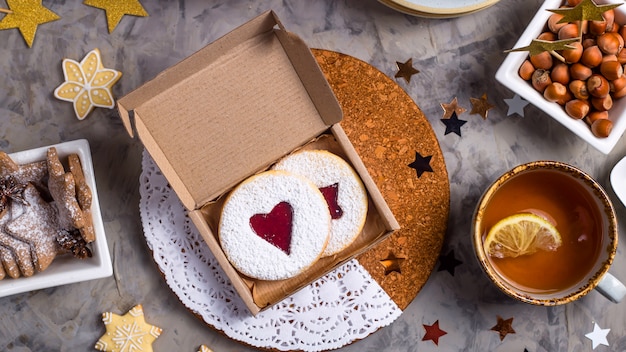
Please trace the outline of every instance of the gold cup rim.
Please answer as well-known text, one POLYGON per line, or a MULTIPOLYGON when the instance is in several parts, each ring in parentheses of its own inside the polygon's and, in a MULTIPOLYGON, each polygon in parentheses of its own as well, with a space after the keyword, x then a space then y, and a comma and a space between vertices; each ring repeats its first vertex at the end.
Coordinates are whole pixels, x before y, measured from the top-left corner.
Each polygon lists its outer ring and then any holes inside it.
POLYGON ((618 236, 617 219, 613 205, 606 192, 600 184, 588 174, 575 166, 560 161, 540 160, 521 164, 504 173, 489 185, 479 200, 472 218, 472 239, 475 254, 483 270, 492 282, 504 293, 522 302, 543 306, 554 306, 572 302, 586 295, 596 287, 602 278, 608 271, 616 255, 618 236), (533 170, 553 170, 569 174, 584 182, 602 204, 601 212, 606 215, 608 223, 608 234, 609 242, 603 247, 607 254, 599 269, 577 289, 561 296, 557 296, 548 298, 538 298, 529 293, 514 289, 512 286, 505 284, 505 280, 499 275, 491 265, 483 248, 482 234, 480 230, 480 223, 487 203, 502 184, 521 173, 533 170))

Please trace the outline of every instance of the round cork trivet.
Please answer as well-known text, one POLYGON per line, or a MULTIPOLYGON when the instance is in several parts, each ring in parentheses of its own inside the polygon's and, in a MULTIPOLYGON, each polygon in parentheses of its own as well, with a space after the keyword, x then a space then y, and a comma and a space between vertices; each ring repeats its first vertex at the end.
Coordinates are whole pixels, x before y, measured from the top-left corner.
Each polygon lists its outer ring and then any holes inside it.
POLYGON ((427 280, 435 265, 440 253, 448 221, 450 191, 447 171, 441 149, 429 122, 416 104, 398 84, 374 67, 351 56, 325 50, 313 49, 313 53, 332 88, 343 110, 344 115, 341 124, 400 225, 400 229, 374 247, 357 257, 359 262, 381 286, 402 310, 415 298, 427 280), (423 157, 431 156, 430 163, 433 172, 425 171, 418 177, 417 171, 409 166, 416 158, 416 152, 423 157))

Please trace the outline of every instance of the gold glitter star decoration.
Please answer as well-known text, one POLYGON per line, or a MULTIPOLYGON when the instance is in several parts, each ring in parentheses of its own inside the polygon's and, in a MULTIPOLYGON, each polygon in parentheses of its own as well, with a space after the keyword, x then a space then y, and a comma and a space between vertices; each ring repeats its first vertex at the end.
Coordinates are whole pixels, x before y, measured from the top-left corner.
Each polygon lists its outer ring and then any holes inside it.
POLYGON ((205 345, 201 345, 198 351, 199 352, 212 352, 214 351, 205 345))
POLYGON ((124 15, 128 15, 142 17, 148 16, 149 15, 138 0, 85 0, 83 4, 93 7, 105 10, 107 19, 108 28, 108 32, 112 33, 121 20, 124 15))
POLYGON ((405 62, 406 63, 396 62, 398 68, 398 72, 395 74, 395 78, 397 78, 401 77, 405 79, 407 83, 410 83, 411 77, 411 76, 420 72, 420 71, 414 68, 412 62, 412 57, 405 62))
POLYGON ((440 105, 444 111, 443 118, 450 118, 454 112, 458 115, 457 116, 462 114, 464 112, 468 110, 458 105, 458 102, 457 97, 454 97, 452 101, 448 104, 444 103, 440 103, 440 105))
POLYGON ((106 332, 97 342, 94 347, 96 350, 110 352, 121 352, 142 351, 147 352, 152 351, 152 343, 160 336, 162 329, 147 323, 144 317, 142 305, 138 304, 122 316, 109 312, 102 313, 102 319, 106 328, 106 332))
POLYGON ((487 95, 485 92, 481 97, 480 99, 470 97, 470 101, 472 105, 472 109, 469 114, 477 114, 481 115, 484 120, 487 119, 488 111, 493 108, 495 107, 495 106, 489 103, 487 99, 487 95))
POLYGON ((112 86, 120 79, 122 73, 112 69, 104 68, 101 58, 100 51, 96 48, 87 54, 80 63, 70 59, 64 59, 62 65, 65 81, 55 89, 54 96, 61 100, 73 103, 75 114, 79 120, 83 120, 95 107, 99 107, 112 109, 114 106, 114 99, 111 90, 112 86))
POLYGON ((401 274, 401 266, 402 262, 407 258, 398 257, 393 253, 389 253, 389 255, 384 259, 379 262, 383 265, 383 266, 385 270, 385 277, 393 272, 400 274, 401 274))
POLYGON ((0 30, 17 28, 25 40, 28 47, 32 47, 38 26, 39 25, 60 19, 58 15, 42 5, 42 0, 7 0, 8 9, 0 9, 0 13, 5 13, 5 17, 0 22, 0 30))
POLYGON ((499 316, 497 316, 497 324, 490 329, 490 330, 498 332, 501 341, 505 338, 507 334, 511 333, 515 333, 515 331, 512 327, 512 324, 513 318, 506 319, 506 320, 499 316))
POLYGON ((579 4, 571 8, 549 9, 548 11, 564 16, 558 23, 566 23, 571 22, 592 20, 593 21, 604 21, 603 13, 607 11, 616 8, 622 4, 613 4, 597 5, 591 0, 582 0, 579 4))
POLYGON ((581 38, 571 38, 567 39, 553 41, 549 41, 537 39, 533 39, 528 46, 507 50, 504 52, 509 52, 528 51, 530 56, 539 54, 543 52, 548 51, 552 55, 561 61, 565 63, 566 59, 556 51, 570 49, 575 49, 575 47, 570 45, 574 42, 578 42, 581 38))

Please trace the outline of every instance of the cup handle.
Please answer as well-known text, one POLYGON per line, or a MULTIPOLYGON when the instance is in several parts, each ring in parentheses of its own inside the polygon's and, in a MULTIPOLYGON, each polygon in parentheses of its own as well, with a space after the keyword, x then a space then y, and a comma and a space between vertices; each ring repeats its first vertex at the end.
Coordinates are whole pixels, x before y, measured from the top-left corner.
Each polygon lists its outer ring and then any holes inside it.
POLYGON ((611 301, 615 303, 619 303, 623 299, 626 294, 626 286, 611 274, 607 272, 600 281, 596 288, 601 294, 611 301))

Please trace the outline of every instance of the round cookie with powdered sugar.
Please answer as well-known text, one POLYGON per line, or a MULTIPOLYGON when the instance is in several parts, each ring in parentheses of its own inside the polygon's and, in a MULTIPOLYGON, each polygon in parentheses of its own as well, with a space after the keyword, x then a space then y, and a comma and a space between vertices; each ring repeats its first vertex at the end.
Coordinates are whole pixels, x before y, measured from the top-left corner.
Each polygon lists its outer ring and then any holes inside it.
POLYGON ((282 171, 268 171, 250 177, 237 186, 228 196, 223 206, 218 230, 220 244, 227 258, 238 271, 249 277, 265 280, 281 280, 295 276, 308 268, 321 257, 328 241, 331 221, 326 202, 322 194, 311 181, 301 176, 282 171))
POLYGON ((332 218, 330 240, 322 256, 331 256, 341 251, 350 245, 359 235, 364 225, 367 213, 368 203, 367 193, 359 177, 351 166, 343 158, 324 150, 304 150, 290 155, 279 161, 272 169, 281 170, 301 175, 309 179, 318 187, 325 197, 332 218))

